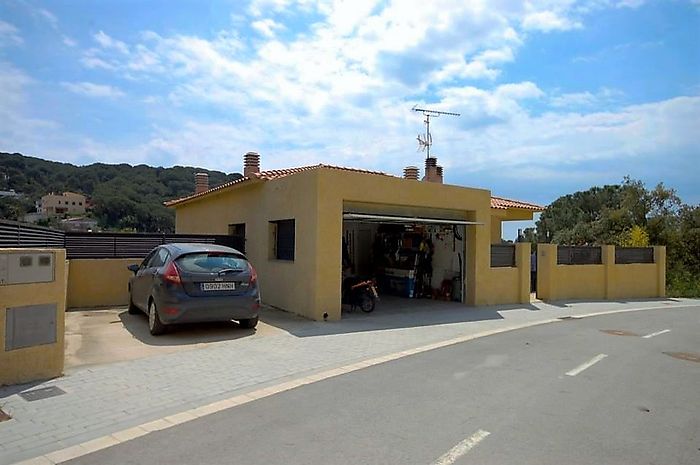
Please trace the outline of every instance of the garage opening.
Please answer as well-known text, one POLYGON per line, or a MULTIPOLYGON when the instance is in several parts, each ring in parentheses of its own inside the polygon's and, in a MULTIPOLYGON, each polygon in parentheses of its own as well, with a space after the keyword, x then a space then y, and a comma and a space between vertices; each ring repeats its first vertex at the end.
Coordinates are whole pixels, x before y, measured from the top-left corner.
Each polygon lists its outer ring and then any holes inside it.
MULTIPOLYGON (((351 212, 346 211, 343 215, 343 281, 345 285, 353 280, 375 279, 381 300, 377 308, 383 312, 405 308, 415 308, 438 302, 465 303, 466 236, 469 232, 467 226, 480 223, 453 219, 351 212)), ((343 306, 343 311, 348 313, 351 309, 347 302, 343 306)))

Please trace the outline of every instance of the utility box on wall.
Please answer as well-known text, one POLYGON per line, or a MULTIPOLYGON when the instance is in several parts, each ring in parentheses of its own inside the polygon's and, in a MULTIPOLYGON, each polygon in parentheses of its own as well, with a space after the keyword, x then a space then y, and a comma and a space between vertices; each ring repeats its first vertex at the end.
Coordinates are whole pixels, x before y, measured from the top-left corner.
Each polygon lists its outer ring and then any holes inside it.
POLYGON ((0 253, 0 285, 9 284, 21 284, 47 282, 52 282, 54 279, 54 254, 51 252, 39 252, 26 252, 0 253))
POLYGON ((58 376, 62 374, 64 359, 64 335, 67 274, 67 267, 64 249, 0 249, 0 385, 21 383, 58 376))

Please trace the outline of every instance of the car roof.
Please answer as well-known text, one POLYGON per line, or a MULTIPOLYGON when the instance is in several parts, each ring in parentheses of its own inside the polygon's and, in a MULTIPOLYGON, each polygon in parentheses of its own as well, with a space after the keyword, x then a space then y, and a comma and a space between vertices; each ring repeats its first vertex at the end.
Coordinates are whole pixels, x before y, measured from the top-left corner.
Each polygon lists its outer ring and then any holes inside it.
POLYGON ((174 254, 175 258, 185 254, 200 252, 216 252, 233 253, 241 255, 245 255, 243 253, 235 249, 217 244, 197 243, 171 243, 161 246, 166 248, 174 254))

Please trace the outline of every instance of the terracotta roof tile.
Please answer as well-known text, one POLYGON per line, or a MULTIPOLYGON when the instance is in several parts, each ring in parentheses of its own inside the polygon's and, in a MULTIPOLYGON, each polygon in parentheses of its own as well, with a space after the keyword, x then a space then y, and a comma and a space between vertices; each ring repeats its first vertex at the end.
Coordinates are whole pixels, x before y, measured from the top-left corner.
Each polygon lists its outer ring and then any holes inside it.
POLYGON ((181 198, 172 200, 165 202, 165 206, 173 206, 183 202, 191 200, 226 188, 238 184, 255 179, 259 179, 265 181, 282 178, 297 173, 323 168, 346 171, 394 177, 393 175, 382 172, 329 165, 321 164, 276 170, 263 171, 259 173, 255 173, 252 177, 243 177, 233 181, 228 182, 212 188, 206 191, 181 198))
POLYGON ((533 211, 543 211, 545 208, 539 205, 500 197, 492 196, 491 201, 491 208, 498 209, 505 209, 512 208, 525 209, 533 211))
MULTIPOLYGON (((225 189, 229 187, 253 180, 259 180, 266 181, 278 179, 294 174, 322 168, 385 176, 390 177, 397 177, 383 172, 321 164, 284 169, 264 171, 260 173, 256 173, 250 177, 245 176, 233 181, 230 181, 203 192, 172 200, 165 202, 165 206, 172 206, 225 189)), ((491 197, 491 208, 498 209, 518 208, 534 211, 543 211, 544 207, 535 204, 508 199, 500 197, 491 197)))

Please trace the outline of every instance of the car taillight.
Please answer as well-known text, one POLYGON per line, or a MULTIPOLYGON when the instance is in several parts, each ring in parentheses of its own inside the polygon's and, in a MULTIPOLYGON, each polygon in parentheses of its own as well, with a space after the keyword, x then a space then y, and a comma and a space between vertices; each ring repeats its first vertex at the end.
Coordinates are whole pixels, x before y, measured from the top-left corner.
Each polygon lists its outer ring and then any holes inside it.
POLYGON ((248 263, 249 270, 250 274, 249 285, 252 286, 256 284, 257 282, 257 273, 255 269, 252 265, 253 264, 248 263))
POLYGON ((166 268, 163 275, 163 279, 168 282, 175 284, 181 284, 181 279, 177 268, 174 262, 170 262, 166 268))

